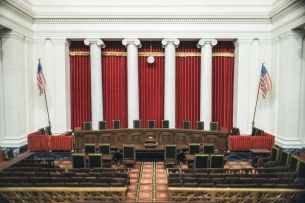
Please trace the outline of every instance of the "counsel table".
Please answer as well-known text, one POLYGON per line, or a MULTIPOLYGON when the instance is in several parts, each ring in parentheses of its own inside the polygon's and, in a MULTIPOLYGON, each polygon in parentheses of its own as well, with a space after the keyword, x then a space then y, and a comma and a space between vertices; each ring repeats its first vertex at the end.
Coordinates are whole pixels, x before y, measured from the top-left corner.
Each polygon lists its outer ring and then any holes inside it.
POLYGON ((255 157, 258 156, 262 155, 263 156, 270 155, 270 150, 264 149, 250 149, 249 151, 251 152, 252 162, 252 166, 255 167, 257 166, 257 164, 255 160, 255 157))

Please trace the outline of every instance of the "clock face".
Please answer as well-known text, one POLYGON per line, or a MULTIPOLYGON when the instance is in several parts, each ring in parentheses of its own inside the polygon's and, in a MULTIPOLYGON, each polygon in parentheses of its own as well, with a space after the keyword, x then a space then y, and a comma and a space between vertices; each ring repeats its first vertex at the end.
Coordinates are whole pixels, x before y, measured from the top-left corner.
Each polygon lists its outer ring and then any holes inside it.
POLYGON ((153 56, 149 56, 147 59, 148 63, 153 63, 155 59, 154 58, 153 56))

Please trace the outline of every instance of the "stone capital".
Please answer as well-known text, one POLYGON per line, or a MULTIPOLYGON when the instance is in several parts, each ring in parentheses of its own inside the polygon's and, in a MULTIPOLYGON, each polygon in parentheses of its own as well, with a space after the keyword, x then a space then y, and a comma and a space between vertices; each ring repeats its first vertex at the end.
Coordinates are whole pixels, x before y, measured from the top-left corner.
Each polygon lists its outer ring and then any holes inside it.
POLYGON ((101 39, 95 38, 88 38, 84 40, 84 43, 85 45, 96 44, 102 48, 105 48, 106 46, 106 45, 101 39))
POLYGON ((142 46, 142 45, 139 39, 135 38, 126 38, 122 40, 122 44, 126 47, 130 44, 134 44, 137 48, 141 48, 142 46))
POLYGON ((23 41, 25 37, 25 35, 19 32, 12 30, 2 30, 1 32, 0 30, 0 34, 1 38, 12 38, 16 39, 21 40, 23 41))
POLYGON ((166 38, 164 39, 163 39, 161 43, 162 43, 162 47, 164 48, 167 46, 165 45, 172 44, 176 47, 174 48, 178 48, 179 44, 180 44, 180 40, 176 38, 166 38))
POLYGON ((212 47, 216 45, 217 45, 217 40, 216 39, 208 38, 204 38, 200 39, 197 45, 197 48, 201 48, 206 44, 211 44, 212 46, 212 47))
POLYGON ((64 45, 68 47, 70 46, 71 42, 71 41, 65 38, 54 38, 50 39, 53 44, 56 45, 64 45))
POLYGON ((233 43, 235 47, 237 47, 241 44, 245 45, 249 45, 250 46, 252 44, 253 40, 253 38, 239 38, 235 40, 234 39, 233 43))
POLYGON ((259 44, 262 45, 271 45, 272 43, 272 39, 270 38, 259 38, 258 41, 259 39, 259 44))

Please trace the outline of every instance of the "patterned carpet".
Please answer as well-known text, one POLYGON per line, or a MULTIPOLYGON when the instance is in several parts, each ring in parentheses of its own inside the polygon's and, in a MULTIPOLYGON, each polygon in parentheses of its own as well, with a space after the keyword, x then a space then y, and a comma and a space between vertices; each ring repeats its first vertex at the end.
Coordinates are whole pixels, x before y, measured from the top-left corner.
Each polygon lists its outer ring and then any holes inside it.
MULTIPOLYGON (((130 178, 130 184, 128 187, 126 198, 126 202, 161 202, 168 201, 167 180, 167 175, 166 170, 164 167, 164 162, 160 161, 144 161, 140 162, 136 162, 136 165, 131 168, 129 172, 130 178)), ((237 169, 240 168, 252 168, 250 161, 227 161, 224 167, 227 168, 237 169)), ((61 160, 59 161, 55 161, 55 164, 61 168, 65 168, 67 169, 72 168, 71 161, 67 160, 61 160)), ((178 168, 185 169, 183 168, 188 168, 188 165, 182 162, 179 162, 178 168)), ((119 163, 117 164, 113 164, 112 168, 123 168, 127 167, 119 163)))

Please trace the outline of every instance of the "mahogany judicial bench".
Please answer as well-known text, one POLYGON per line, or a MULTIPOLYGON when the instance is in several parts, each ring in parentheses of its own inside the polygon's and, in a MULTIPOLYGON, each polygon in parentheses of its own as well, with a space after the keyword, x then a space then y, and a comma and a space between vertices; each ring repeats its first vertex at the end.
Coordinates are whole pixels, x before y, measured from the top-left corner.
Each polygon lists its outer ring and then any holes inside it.
POLYGON ((109 144, 119 146, 123 144, 134 144, 138 146, 143 145, 146 138, 155 138, 159 145, 164 145, 175 144, 183 149, 183 146, 185 146, 189 143, 211 143, 215 145, 215 150, 222 151, 222 152, 227 151, 228 147, 227 142, 227 133, 219 131, 196 130, 188 129, 179 129, 157 128, 135 128, 131 129, 117 129, 95 130, 80 131, 74 132, 74 149, 80 148, 84 148, 84 143, 101 144, 109 144))

